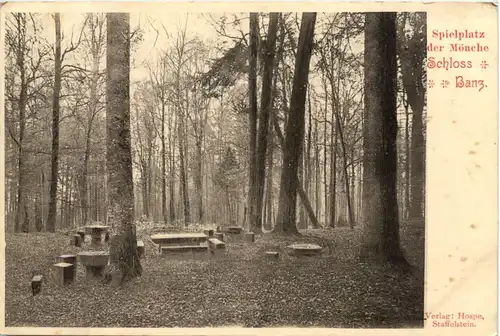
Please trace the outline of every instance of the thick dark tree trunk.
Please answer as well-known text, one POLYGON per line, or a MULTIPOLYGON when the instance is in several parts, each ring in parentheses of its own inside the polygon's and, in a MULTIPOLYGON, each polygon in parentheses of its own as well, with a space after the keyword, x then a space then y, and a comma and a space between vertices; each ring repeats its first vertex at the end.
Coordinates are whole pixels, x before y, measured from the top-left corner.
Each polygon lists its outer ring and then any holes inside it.
POLYGON ((46 229, 49 232, 55 232, 56 219, 57 215, 57 200, 58 178, 59 152, 59 125, 60 103, 61 79, 61 33, 60 14, 55 12, 54 16, 55 24, 55 54, 54 77, 54 82, 52 106, 52 141, 51 164, 51 177, 49 197, 49 209, 46 229))
POLYGON ((258 217, 257 198, 257 158, 256 154, 257 150, 257 116, 258 112, 257 99, 257 63, 259 32, 259 26, 258 13, 250 13, 250 28, 249 67, 249 100, 250 104, 249 115, 249 183, 247 204, 248 212, 247 210, 248 219, 247 224, 248 228, 253 228, 257 226, 258 217))
POLYGON ((364 166, 363 189, 363 203, 364 237, 360 255, 361 260, 373 260, 386 261, 406 266, 408 265, 400 247, 398 210, 396 186, 397 172, 397 149, 396 145, 397 129, 396 99, 397 85, 396 40, 396 13, 384 12, 382 13, 366 13, 365 26, 365 57, 364 61, 365 85, 365 103, 363 133, 364 166))
POLYGON ((304 118, 306 94, 308 83, 309 68, 314 36, 314 30, 316 19, 316 13, 303 13, 300 30, 298 47, 296 55, 292 95, 290 106, 290 111, 285 132, 285 141, 283 147, 283 166, 281 178, 278 214, 277 221, 274 231, 277 232, 296 233, 296 203, 299 180, 297 174, 299 160, 302 150, 305 122, 304 118))
POLYGON ((110 251, 110 273, 113 283, 117 284, 140 275, 142 270, 137 252, 137 246, 134 219, 134 202, 131 147, 129 98, 130 77, 130 14, 118 13, 107 13, 107 75, 106 98, 107 148, 106 156, 109 175, 108 179, 109 207, 109 222, 117 233, 111 238, 110 251))
POLYGON ((262 210, 264 191, 266 158, 268 134, 269 120, 270 115, 273 104, 272 92, 274 64, 278 24, 279 13, 271 13, 270 15, 267 40, 264 47, 265 54, 264 57, 264 65, 262 82, 261 101, 257 146, 256 157, 256 182, 255 186, 256 196, 256 216, 255 221, 252 225, 252 231, 259 234, 262 230, 262 210))

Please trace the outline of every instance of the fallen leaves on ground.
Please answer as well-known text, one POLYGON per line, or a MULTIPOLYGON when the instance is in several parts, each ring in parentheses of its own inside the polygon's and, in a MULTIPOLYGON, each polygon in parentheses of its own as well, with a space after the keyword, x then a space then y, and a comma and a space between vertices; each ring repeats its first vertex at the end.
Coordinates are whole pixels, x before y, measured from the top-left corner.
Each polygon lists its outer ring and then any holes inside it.
POLYGON ((299 236, 282 236, 271 234, 256 236, 256 243, 246 243, 242 241, 228 242, 226 255, 216 259, 184 261, 168 260, 157 254, 155 246, 145 236, 141 236, 145 243, 145 255, 142 259, 143 275, 116 289, 97 281, 85 281, 85 270, 79 264, 76 282, 64 287, 57 287, 50 279, 50 268, 56 256, 88 250, 88 243, 80 248, 70 246, 68 235, 42 233, 6 234, 6 327, 218 327, 227 326, 260 327, 296 326, 305 327, 423 327, 423 284, 416 282, 412 275, 405 274, 388 266, 358 263, 355 258, 361 235, 358 229, 306 230, 299 236), (286 254, 286 246, 294 242, 319 244, 325 248, 322 256, 298 258, 286 254), (44 276, 41 294, 32 297, 30 282, 33 272, 44 276), (279 251, 281 256, 277 262, 265 258, 265 251, 279 251))

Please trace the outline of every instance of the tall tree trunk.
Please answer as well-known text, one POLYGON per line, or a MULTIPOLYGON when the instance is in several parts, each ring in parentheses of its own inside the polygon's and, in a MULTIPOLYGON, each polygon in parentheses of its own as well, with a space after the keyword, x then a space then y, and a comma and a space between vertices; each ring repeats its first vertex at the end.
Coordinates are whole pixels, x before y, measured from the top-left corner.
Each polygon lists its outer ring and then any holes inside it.
POLYGON ((42 231, 44 229, 45 215, 44 217, 45 199, 44 195, 45 193, 45 183, 44 168, 43 165, 40 171, 40 179, 39 200, 39 213, 37 214, 37 218, 39 218, 39 226, 38 231, 42 231))
POLYGON ((97 167, 94 185, 94 207, 95 215, 94 213, 95 219, 96 221, 100 221, 100 209, 99 180, 99 171, 97 167))
POLYGON ((411 107, 413 112, 411 131, 411 153, 410 157, 411 163, 411 195, 410 218, 413 219, 423 219, 424 183, 425 185, 425 165, 424 163, 425 149, 423 133, 423 105, 415 105, 411 107))
POLYGON ((103 185, 104 203, 103 211, 104 221, 104 225, 109 226, 109 220, 108 222, 109 217, 108 204, 109 206, 108 186, 108 179, 109 181, 108 174, 108 168, 106 162, 103 169, 104 171, 104 181, 103 185))
POLYGON ((168 121, 168 143, 169 175, 169 219, 170 223, 174 222, 176 218, 175 203, 175 147, 176 149, 175 140, 175 127, 176 120, 171 120, 174 118, 170 113, 168 121))
MULTIPOLYGON (((304 150, 299 158, 298 169, 298 180, 300 181, 304 181, 305 174, 304 169, 305 171, 305 160, 304 155, 306 154, 304 150)), ((299 220, 297 226, 298 229, 303 229, 307 228, 306 223, 305 216, 304 207, 300 207, 299 210, 299 220)))
POLYGON ((268 167, 266 179, 266 210, 264 218, 264 228, 270 231, 273 227, 272 215, 273 211, 273 167, 274 145, 274 135, 271 121, 269 123, 269 128, 268 133, 269 141, 267 151, 267 165, 268 167))
POLYGON ((81 178, 81 200, 82 222, 83 225, 87 225, 88 220, 89 208, 88 199, 89 201, 88 194, 88 169, 90 156, 91 130, 91 123, 89 123, 88 128, 86 134, 86 141, 84 155, 83 166, 83 170, 81 178))
POLYGON ((165 132, 165 104, 162 96, 161 117, 161 148, 162 153, 161 160, 161 184, 162 188, 161 195, 162 201, 161 199, 162 209, 162 221, 166 223, 167 221, 167 217, 166 194, 166 155, 165 132))
POLYGON ((285 139, 283 149, 283 166, 281 178, 278 214, 277 221, 274 231, 277 232, 296 233, 296 202, 298 185, 299 183, 297 173, 299 158, 302 152, 304 131, 304 118, 306 93, 308 82, 309 68, 314 36, 314 30, 316 19, 316 13, 303 13, 299 37, 298 49, 296 55, 292 95, 289 114, 285 132, 285 139))
POLYGON ((256 178, 255 183, 256 200, 255 204, 256 208, 256 214, 255 221, 252 225, 252 232, 257 233, 262 232, 262 208, 264 192, 266 158, 269 122, 270 111, 273 105, 273 98, 272 93, 274 64, 278 24, 279 13, 271 13, 269 19, 268 36, 264 48, 265 51, 262 84, 260 113, 258 134, 256 156, 256 178))
POLYGON ((409 110, 409 105, 405 99, 406 93, 403 88, 403 102, 405 110, 405 173, 404 206, 404 219, 408 219, 410 212, 410 186, 411 188, 410 179, 410 156, 411 158, 410 144, 409 115, 410 117, 409 110))
POLYGON ((411 162, 410 168, 411 184, 411 201, 409 217, 412 219, 422 220, 424 215, 425 164, 425 142, 423 126, 423 111, 425 103, 426 89, 423 81, 423 77, 425 73, 426 45, 426 13, 413 13, 413 19, 409 21, 412 26, 414 33, 412 38, 407 38, 405 32, 405 27, 408 22, 409 13, 405 13, 398 32, 400 40, 398 51, 401 62, 401 69, 404 88, 407 96, 408 102, 413 112, 411 128, 411 154, 410 158, 411 162))
POLYGON ((325 120, 323 132, 323 170, 324 192, 324 225, 327 226, 328 218, 328 213, 329 209, 328 204, 328 189, 329 185, 328 183, 327 160, 327 122, 326 124, 327 116, 327 111, 325 108, 324 120, 325 120))
POLYGON ((342 156, 344 180, 346 192, 346 198, 348 214, 348 219, 349 225, 351 229, 354 227, 354 223, 352 211, 352 207, 350 193, 349 177, 348 173, 347 156, 345 143, 343 135, 343 128, 340 122, 339 113, 337 113, 336 123, 342 150, 342 156))
MULTIPOLYGON (((333 146, 331 152, 331 165, 330 188, 330 212, 329 210, 330 218, 330 227, 334 228, 336 224, 336 208, 337 200, 336 196, 337 182, 337 156, 338 136, 338 132, 333 129, 337 127, 332 127, 333 146)), ((333 122, 336 118, 334 113, 332 113, 332 125, 334 124, 333 122)))
POLYGON ((354 149, 352 149, 351 152, 351 164, 350 166, 351 170, 350 187, 349 189, 350 193, 350 198, 349 196, 350 203, 348 209, 351 220, 352 226, 356 222, 355 211, 354 213, 355 205, 355 179, 356 177, 354 159, 354 149))
POLYGON ((19 51, 16 60, 20 69, 21 85, 19 100, 19 135, 18 158, 18 175, 17 198, 17 204, 15 220, 15 226, 14 230, 16 233, 21 231, 21 224, 23 221, 24 206, 26 202, 26 178, 25 165, 24 144, 26 121, 27 91, 26 75, 24 61, 24 55, 19 51))
POLYGON ((203 198, 203 166, 202 137, 201 139, 197 137, 195 143, 196 158, 195 167, 195 172, 193 176, 194 183, 196 190, 197 216, 196 220, 200 223, 203 223, 204 219, 203 198))
POLYGON ((321 212, 320 193, 320 167, 319 156, 320 158, 319 151, 319 146, 318 135, 319 137, 318 128, 318 122, 315 118, 314 133, 315 141, 314 139, 315 148, 314 152, 315 168, 314 166, 315 174, 315 212, 318 216, 321 212))
MULTIPOLYGON (((311 174, 311 158, 312 136, 312 112, 310 106, 310 101, 309 101, 308 118, 308 131, 307 136, 306 153, 304 164, 305 174, 305 178, 303 179, 304 183, 304 190, 306 195, 310 198, 311 192, 310 194, 311 174)), ((305 208, 301 208, 300 215, 301 221, 305 214, 303 209, 305 208)), ((309 221, 305 220, 306 228, 308 227, 308 222, 309 221)), ((309 93, 309 100, 310 100, 310 87, 308 91, 309 93)))
POLYGON ((250 13, 250 36, 249 59, 249 63, 250 67, 249 72, 249 101, 250 103, 249 116, 249 181, 247 207, 248 220, 247 223, 248 228, 253 228, 257 227, 258 216, 257 199, 257 121, 258 108, 257 103, 257 63, 259 32, 259 26, 258 13, 250 13))
POLYGON ((141 274, 142 269, 137 252, 135 225, 133 220, 134 212, 134 198, 133 185, 129 103, 130 71, 130 14, 118 13, 107 13, 107 74, 106 97, 107 149, 106 156, 109 175, 108 180, 109 206, 109 220, 116 233, 112 238, 110 246, 110 275, 114 284, 120 284, 141 274))
POLYGON ((175 203, 175 162, 173 150, 174 146, 172 146, 172 150, 170 154, 170 158, 169 189, 170 194, 169 197, 169 219, 171 223, 175 221, 176 218, 175 203))
MULTIPOLYGON (((87 125, 86 134, 86 139, 83 166, 83 171, 81 179, 81 205, 83 221, 84 226, 87 224, 89 211, 88 200, 88 174, 91 146, 91 139, 92 129, 97 112, 99 99, 97 96, 97 92, 99 77, 99 69, 101 52, 100 48, 95 46, 91 51, 92 57, 92 72, 89 105, 89 114, 90 118, 87 125)), ((91 33, 95 35, 95 32, 91 33)))
POLYGON ((52 141, 51 164, 51 180, 49 197, 49 208, 47 224, 47 232, 55 232, 57 209, 58 168, 59 162, 59 125, 60 103, 61 79, 61 31, 60 16, 59 12, 54 14, 55 28, 55 54, 54 77, 54 82, 52 106, 52 141))
POLYGON ((185 138, 186 134, 183 125, 183 121, 180 122, 179 129, 179 156, 181 169, 180 172, 180 183, 183 200, 184 218, 184 222, 186 226, 191 222, 190 213, 190 206, 188 190, 187 171, 185 153, 186 148, 185 143, 186 139, 185 138))
POLYGON ((366 13, 365 26, 365 56, 364 61, 365 87, 365 103, 363 133, 364 164, 363 191, 363 215, 365 224, 363 238, 363 243, 360 255, 361 260, 380 260, 408 266, 400 247, 398 210, 396 189, 397 169, 397 153, 396 140, 397 136, 396 89, 397 85, 396 40, 396 13, 384 12, 380 13, 366 13))
MULTIPOLYGON (((302 187, 301 182, 299 179, 297 187, 297 192, 303 205, 314 228, 319 228, 320 226, 311 204, 309 200, 308 196, 304 190, 303 185, 302 187)), ((284 150, 284 145, 285 141, 281 130, 275 113, 273 113, 272 118, 272 122, 274 126, 274 129, 276 133, 276 136, 279 141, 282 151, 284 150)))

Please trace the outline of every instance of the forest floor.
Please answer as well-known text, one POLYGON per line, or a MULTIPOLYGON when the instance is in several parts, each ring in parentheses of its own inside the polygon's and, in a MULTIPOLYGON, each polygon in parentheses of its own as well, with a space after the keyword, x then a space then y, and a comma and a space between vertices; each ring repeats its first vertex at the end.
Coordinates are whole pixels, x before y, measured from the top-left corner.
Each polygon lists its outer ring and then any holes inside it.
POLYGON ((228 243, 226 255, 216 260, 196 261, 176 261, 166 260, 156 254, 154 246, 143 232, 137 232, 145 241, 145 255, 142 259, 143 275, 118 289, 98 282, 85 282, 84 271, 79 264, 76 282, 63 288, 56 287, 49 279, 49 270, 55 256, 87 250, 69 246, 69 236, 61 234, 36 233, 24 234, 6 234, 6 280, 5 321, 7 327, 216 327, 224 326, 245 327, 315 327, 370 328, 387 327, 396 328, 423 327, 424 284, 423 279, 423 235, 409 229, 401 234, 405 255, 418 271, 408 274, 389 266, 359 263, 357 257, 361 234, 359 229, 339 228, 335 229, 306 230, 301 237, 285 237, 268 234, 256 237, 256 242, 252 244, 240 242, 228 243), (284 247, 293 242, 316 242, 326 248, 321 257, 296 258, 286 255, 284 247), (39 295, 32 297, 30 281, 33 271, 43 274, 45 282, 39 295), (280 251, 280 261, 268 261, 263 255, 265 251, 280 251))

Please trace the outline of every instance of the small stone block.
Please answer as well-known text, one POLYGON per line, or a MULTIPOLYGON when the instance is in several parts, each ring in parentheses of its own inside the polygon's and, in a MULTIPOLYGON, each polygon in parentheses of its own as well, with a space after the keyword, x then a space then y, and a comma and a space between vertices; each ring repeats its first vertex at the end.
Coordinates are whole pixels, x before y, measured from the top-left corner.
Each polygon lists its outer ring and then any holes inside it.
POLYGON ((253 232, 248 232, 244 234, 244 240, 247 242, 253 243, 255 240, 255 236, 253 232))
POLYGON ((221 232, 217 232, 214 234, 214 238, 215 238, 223 242, 224 242, 224 234, 221 232))
POLYGON ((221 255, 225 253, 225 243, 216 238, 210 238, 208 241, 209 250, 211 255, 217 256, 221 255))
POLYGON ((213 237, 214 235, 214 230, 212 229, 204 229, 203 232, 207 237, 213 237))
POLYGON ((278 260, 279 258, 279 252, 277 252, 267 251, 269 252, 265 252, 266 258, 272 260, 278 260))
POLYGON ((74 276, 76 277, 77 265, 77 257, 76 255, 68 254, 66 255, 61 255, 56 258, 57 262, 69 263, 73 265, 73 270, 75 274, 74 276))
POLYGON ((220 249, 225 249, 225 243, 216 238, 210 238, 208 241, 208 245, 211 250, 220 249))
POLYGON ((61 263, 54 264, 52 270, 52 276, 56 284, 60 286, 64 286, 66 284, 73 282, 74 278, 74 268, 73 264, 63 262, 59 262, 61 263))
POLYGON ((43 279, 42 275, 34 275, 31 281, 32 292, 34 296, 40 293, 42 284, 42 279, 43 279))
POLYGON ((76 234, 71 237, 70 245, 72 246, 81 247, 83 239, 82 238, 79 234, 76 234))
POLYGON ((77 230, 77 231, 76 233, 81 236, 82 241, 84 241, 85 237, 85 232, 82 230, 77 230))
POLYGON ((137 243, 137 252, 140 259, 141 257, 144 253, 145 246, 143 241, 142 240, 138 240, 137 243))

